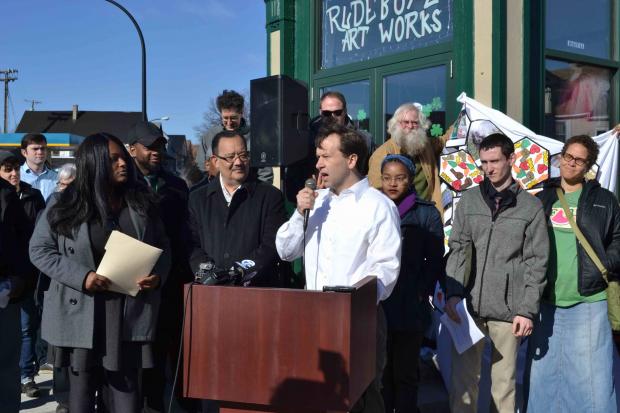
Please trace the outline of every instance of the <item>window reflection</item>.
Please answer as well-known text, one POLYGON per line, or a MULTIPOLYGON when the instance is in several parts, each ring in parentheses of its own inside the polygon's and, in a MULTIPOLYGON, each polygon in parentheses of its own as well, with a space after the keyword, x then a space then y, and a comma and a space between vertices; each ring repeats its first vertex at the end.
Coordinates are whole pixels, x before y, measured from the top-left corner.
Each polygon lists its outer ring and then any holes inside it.
POLYGON ((385 132, 387 123, 397 108, 404 103, 412 102, 423 104, 423 111, 427 116, 432 124, 428 131, 431 136, 441 136, 445 130, 446 122, 445 116, 446 86, 446 65, 433 67, 388 76, 384 77, 384 111, 383 128, 385 132))
POLYGON ((545 134, 563 141, 569 137, 580 134, 597 135, 610 129, 609 114, 611 71, 604 68, 577 63, 571 63, 547 59, 545 77, 545 134))
POLYGON ((611 52, 610 42, 611 38, 611 23, 612 9, 610 0, 589 0, 585 2, 581 0, 546 0, 546 20, 545 24, 546 38, 546 47, 552 49, 607 59, 610 58, 611 52))
POLYGON ((370 127, 370 80, 362 80, 353 82, 333 85, 320 89, 320 94, 330 91, 337 91, 341 93, 345 96, 347 103, 347 113, 356 128, 362 130, 369 131, 370 127))

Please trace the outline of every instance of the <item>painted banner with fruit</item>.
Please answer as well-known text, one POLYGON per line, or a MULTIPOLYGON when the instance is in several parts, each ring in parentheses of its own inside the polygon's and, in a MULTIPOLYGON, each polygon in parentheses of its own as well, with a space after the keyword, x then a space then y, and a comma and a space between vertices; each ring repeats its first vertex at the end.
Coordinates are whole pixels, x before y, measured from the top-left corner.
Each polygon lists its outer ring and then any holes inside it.
MULTIPOLYGON (((444 222, 445 246, 447 252, 447 242, 452 226, 452 216, 459 198, 463 192, 477 187, 483 180, 478 149, 483 138, 495 132, 505 133, 514 143, 516 159, 512 172, 514 178, 525 189, 533 193, 540 190, 544 181, 551 177, 559 175, 559 155, 563 146, 563 142, 537 134, 503 113, 482 104, 462 93, 457 99, 463 106, 452 133, 439 160, 440 176, 442 183, 442 201, 444 208, 444 222)), ((600 153, 596 163, 588 174, 591 179, 597 179, 603 187, 615 192, 617 183, 618 161, 618 141, 612 130, 592 138, 599 144, 600 153)))

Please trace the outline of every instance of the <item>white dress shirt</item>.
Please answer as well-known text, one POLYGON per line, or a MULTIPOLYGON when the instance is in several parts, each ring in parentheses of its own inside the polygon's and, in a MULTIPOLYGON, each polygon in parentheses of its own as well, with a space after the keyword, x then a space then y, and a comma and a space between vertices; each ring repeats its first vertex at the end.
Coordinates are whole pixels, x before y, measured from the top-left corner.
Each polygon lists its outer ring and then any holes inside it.
MULTIPOLYGON (((370 187, 366 178, 337 195, 327 189, 319 190, 314 207, 310 214, 306 233, 305 260, 306 287, 310 290, 321 290, 326 285, 341 285, 350 286, 369 275, 378 277, 378 301, 388 298, 396 283, 400 267, 401 248, 400 221, 397 209, 393 202, 381 193, 370 187)), ((277 252, 284 261, 291 261, 302 256, 303 249, 303 217, 297 210, 290 219, 279 228, 276 239, 277 252)))

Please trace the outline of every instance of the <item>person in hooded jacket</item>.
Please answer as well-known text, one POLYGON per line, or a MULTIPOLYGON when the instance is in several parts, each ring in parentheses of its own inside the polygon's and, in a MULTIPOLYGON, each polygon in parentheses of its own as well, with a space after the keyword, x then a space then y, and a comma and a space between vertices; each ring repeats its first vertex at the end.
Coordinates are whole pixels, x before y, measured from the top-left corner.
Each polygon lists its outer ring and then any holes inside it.
POLYGON ((431 321, 431 310, 428 297, 432 292, 434 284, 444 273, 443 256, 443 225, 439 212, 432 202, 423 200, 418 197, 413 184, 415 173, 415 164, 405 155, 392 154, 385 157, 382 162, 381 171, 382 191, 397 205, 401 221, 402 253, 400 272, 397 283, 390 297, 383 302, 388 327, 387 346, 387 363, 383 376, 383 396, 386 412, 416 412, 418 384, 420 379, 418 368, 419 353, 424 333, 431 321))

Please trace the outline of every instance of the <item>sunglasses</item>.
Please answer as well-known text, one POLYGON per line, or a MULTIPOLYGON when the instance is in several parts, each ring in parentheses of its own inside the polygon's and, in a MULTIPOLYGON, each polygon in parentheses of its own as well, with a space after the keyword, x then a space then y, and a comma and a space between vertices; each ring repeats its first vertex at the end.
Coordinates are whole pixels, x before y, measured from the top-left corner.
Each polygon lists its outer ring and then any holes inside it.
POLYGON ((333 116, 338 117, 342 115, 344 111, 344 109, 339 109, 337 110, 330 111, 328 110, 322 110, 321 112, 321 116, 326 117, 328 117, 333 116))

